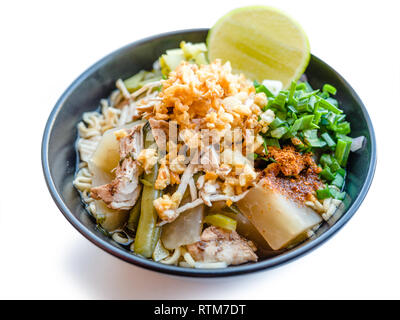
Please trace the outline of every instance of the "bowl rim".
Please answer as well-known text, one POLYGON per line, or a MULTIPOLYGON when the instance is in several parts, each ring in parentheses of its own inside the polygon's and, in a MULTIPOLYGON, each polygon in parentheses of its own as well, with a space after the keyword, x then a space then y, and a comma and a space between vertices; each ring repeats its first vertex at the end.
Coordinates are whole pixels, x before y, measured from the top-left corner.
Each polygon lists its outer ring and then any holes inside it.
POLYGON ((317 238, 293 250, 259 262, 219 269, 196 269, 167 265, 137 256, 102 239, 95 233, 91 231, 70 211, 57 190, 51 174, 48 156, 49 141, 54 124, 56 118, 69 96, 82 81, 89 75, 106 62, 125 50, 153 40, 172 36, 198 32, 208 32, 209 28, 195 28, 172 31, 151 36, 130 43, 110 53, 92 65, 74 80, 57 101, 47 120, 42 140, 41 153, 42 167, 46 183, 52 197, 59 209, 68 221, 85 237, 94 244, 114 256, 124 261, 146 269, 174 275, 194 277, 223 277, 249 273, 273 268, 287 263, 314 250, 330 238, 348 222, 358 209, 368 192, 374 176, 377 158, 376 140, 372 122, 366 109, 360 98, 350 85, 338 72, 325 62, 313 55, 314 59, 330 68, 339 81, 345 85, 358 104, 366 121, 371 140, 371 160, 366 178, 361 190, 353 203, 337 222, 317 238))

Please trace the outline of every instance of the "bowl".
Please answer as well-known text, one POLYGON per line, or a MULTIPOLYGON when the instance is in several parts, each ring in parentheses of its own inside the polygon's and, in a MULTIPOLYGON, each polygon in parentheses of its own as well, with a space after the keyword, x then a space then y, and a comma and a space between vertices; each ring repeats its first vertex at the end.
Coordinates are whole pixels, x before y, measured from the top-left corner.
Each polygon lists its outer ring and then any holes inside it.
POLYGON ((290 249, 271 257, 267 257, 256 262, 219 269, 194 269, 162 264, 134 255, 118 244, 97 230, 95 221, 86 211, 79 195, 72 183, 76 168, 77 156, 74 145, 77 137, 77 124, 81 119, 83 112, 97 110, 101 98, 107 97, 115 87, 115 81, 119 78, 124 79, 143 69, 151 69, 153 63, 165 50, 178 47, 181 40, 189 42, 204 42, 209 29, 192 29, 161 34, 137 41, 115 51, 96 63, 80 75, 60 97, 49 117, 45 128, 42 144, 42 165, 47 186, 55 202, 67 220, 84 236, 100 248, 121 259, 138 266, 165 273, 185 276, 206 277, 218 277, 249 273, 282 265, 309 252, 322 244, 347 223, 357 210, 365 197, 372 182, 376 164, 376 143, 373 127, 365 106, 349 84, 333 69, 319 58, 312 56, 308 67, 305 73, 311 85, 315 88, 321 88, 323 84, 330 83, 338 89, 337 98, 352 125, 352 136, 366 136, 366 144, 362 149, 350 155, 345 190, 348 195, 341 210, 310 239, 290 249))

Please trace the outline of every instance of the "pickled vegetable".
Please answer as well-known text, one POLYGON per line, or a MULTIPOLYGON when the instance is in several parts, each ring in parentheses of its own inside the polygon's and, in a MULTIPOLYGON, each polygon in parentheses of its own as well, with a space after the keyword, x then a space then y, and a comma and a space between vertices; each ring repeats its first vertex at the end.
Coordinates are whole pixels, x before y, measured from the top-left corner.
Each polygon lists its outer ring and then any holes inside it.
POLYGON ((205 223, 231 231, 236 231, 237 221, 225 215, 221 214, 212 214, 214 215, 209 215, 205 217, 204 221, 205 223))
POLYGON ((265 189, 261 186, 257 185, 241 200, 237 203, 239 208, 253 224, 269 244, 273 250, 277 250, 285 247, 297 239, 309 229, 318 224, 322 221, 321 217, 313 210, 308 207, 299 205, 292 200, 275 191, 269 189, 265 189))
POLYGON ((114 231, 118 229, 121 229, 126 222, 129 216, 127 211, 110 209, 106 205, 102 200, 95 200, 96 214, 95 214, 97 222, 107 231, 110 232, 114 231))
POLYGON ((152 257, 154 261, 160 261, 168 257, 169 256, 169 252, 163 245, 162 241, 159 239, 157 243, 153 252, 152 257))
POLYGON ((130 230, 134 232, 137 228, 139 220, 141 208, 141 198, 139 198, 136 203, 130 211, 128 220, 127 225, 126 227, 130 230))
MULTIPOLYGON (((144 174, 143 178, 151 184, 149 185, 143 185, 140 215, 135 240, 134 251, 143 256, 149 258, 152 256, 155 246, 160 236, 160 228, 156 226, 158 215, 153 205, 153 201, 161 196, 161 191, 154 188, 154 186, 158 172, 158 163, 156 163, 150 173, 144 174)), ((145 139, 145 149, 154 144, 154 139, 149 139, 145 139)))
POLYGON ((203 225, 204 205, 202 205, 195 208, 186 211, 180 214, 178 218, 171 223, 164 225, 163 228, 161 238, 165 247, 168 249, 172 250, 180 246, 190 244, 199 241, 203 225))

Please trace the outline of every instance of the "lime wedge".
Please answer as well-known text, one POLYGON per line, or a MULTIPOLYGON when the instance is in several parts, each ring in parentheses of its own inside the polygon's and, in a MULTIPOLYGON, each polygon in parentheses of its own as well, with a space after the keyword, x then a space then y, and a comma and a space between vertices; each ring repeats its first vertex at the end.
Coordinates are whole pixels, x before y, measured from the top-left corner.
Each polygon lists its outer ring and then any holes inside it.
POLYGON ((284 13, 274 8, 262 6, 250 6, 233 10, 224 16, 210 29, 207 40, 209 60, 213 61, 218 58, 224 62, 230 61, 234 72, 245 74, 249 79, 260 81, 265 79, 280 80, 285 88, 289 86, 292 80, 298 80, 307 67, 310 57, 310 49, 308 39, 300 25, 284 13))

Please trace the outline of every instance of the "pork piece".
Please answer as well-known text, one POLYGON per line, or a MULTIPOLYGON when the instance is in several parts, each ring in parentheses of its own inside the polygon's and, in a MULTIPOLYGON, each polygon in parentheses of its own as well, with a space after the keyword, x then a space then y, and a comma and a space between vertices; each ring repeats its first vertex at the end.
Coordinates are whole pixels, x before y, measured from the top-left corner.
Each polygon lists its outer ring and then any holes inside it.
POLYGON ((141 185, 139 182, 139 178, 143 171, 136 159, 143 146, 142 129, 143 125, 141 124, 127 131, 127 135, 120 139, 120 154, 121 160, 115 171, 115 178, 111 183, 92 188, 91 191, 91 197, 97 200, 103 200, 110 209, 128 210, 134 206, 140 194, 141 189, 141 185))
POLYGON ((251 242, 244 239, 235 231, 228 231, 214 226, 210 226, 204 230, 199 241, 193 244, 187 245, 187 249, 194 259, 195 261, 210 262, 225 262, 229 265, 236 265, 251 261, 257 261, 258 257, 254 252, 256 247, 251 242))

